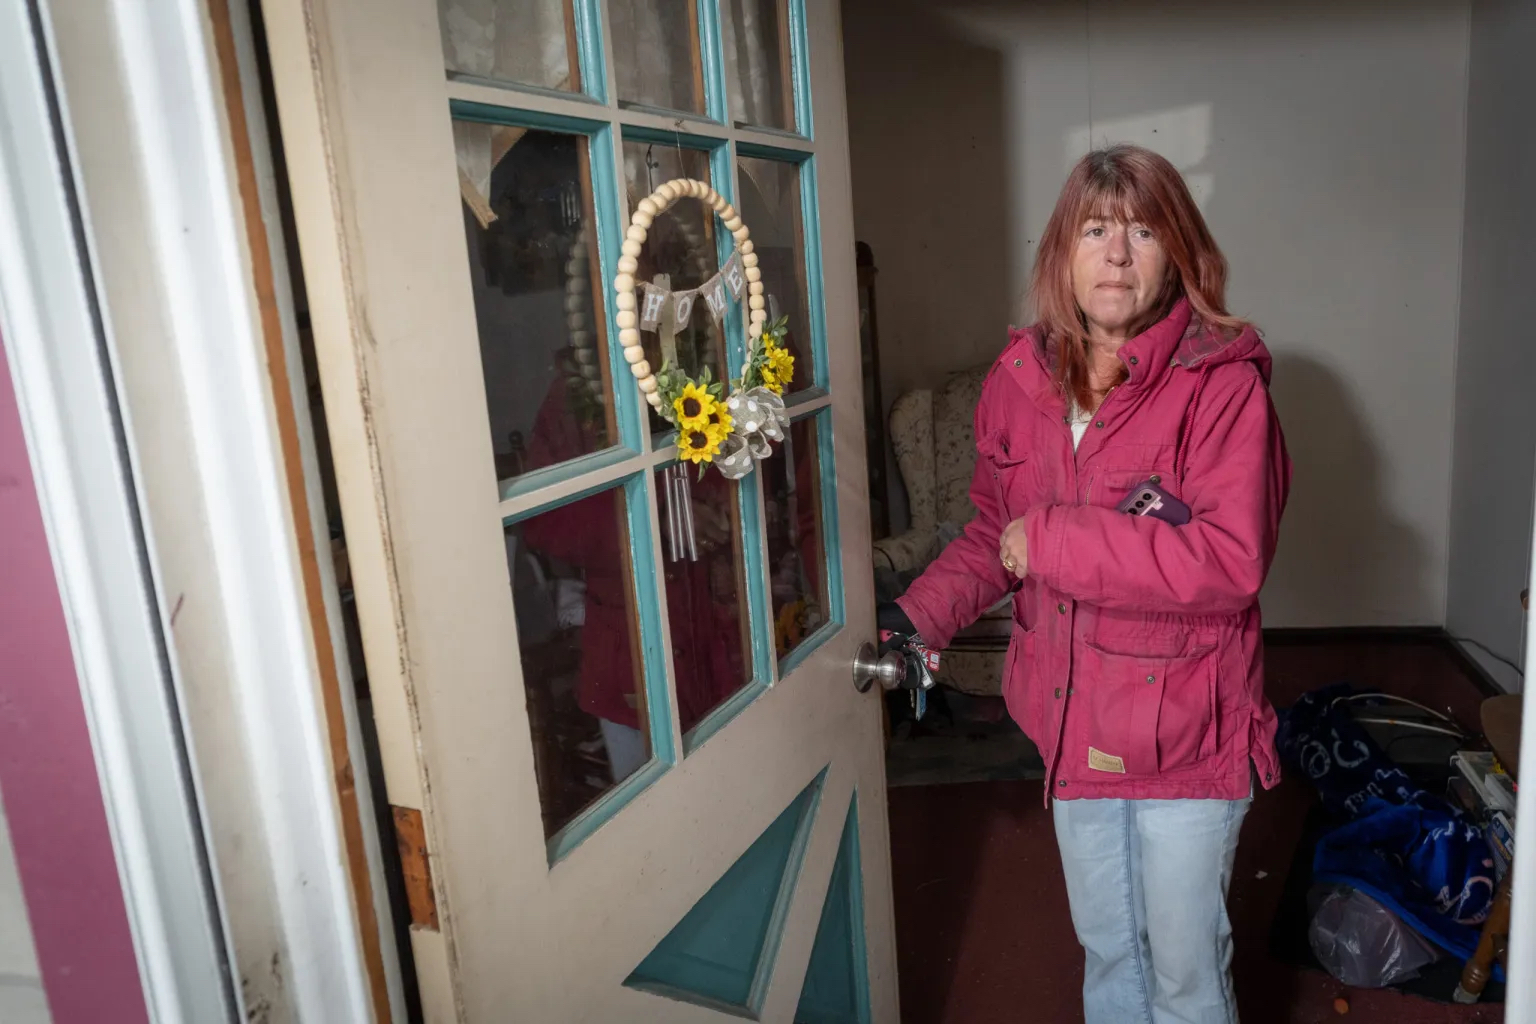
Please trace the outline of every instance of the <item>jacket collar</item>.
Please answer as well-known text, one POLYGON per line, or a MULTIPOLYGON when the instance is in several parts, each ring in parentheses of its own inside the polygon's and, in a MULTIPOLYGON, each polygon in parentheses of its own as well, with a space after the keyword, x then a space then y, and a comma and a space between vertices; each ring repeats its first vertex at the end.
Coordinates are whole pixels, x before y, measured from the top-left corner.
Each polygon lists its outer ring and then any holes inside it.
POLYGON ((1118 355, 1130 376, 1126 386, 1139 388, 1155 383, 1164 371, 1176 362, 1176 355, 1188 334, 1200 334, 1201 326, 1195 318, 1187 298, 1181 298, 1166 317, 1145 331, 1128 341, 1120 348, 1118 355))

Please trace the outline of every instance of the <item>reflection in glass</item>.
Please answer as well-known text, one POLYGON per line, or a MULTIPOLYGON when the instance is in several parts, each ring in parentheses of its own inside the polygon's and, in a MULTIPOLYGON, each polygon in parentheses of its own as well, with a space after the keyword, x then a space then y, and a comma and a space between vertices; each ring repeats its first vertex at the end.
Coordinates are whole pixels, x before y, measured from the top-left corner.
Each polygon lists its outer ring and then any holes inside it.
POLYGON ((573 92, 582 90, 572 0, 438 0, 439 18, 446 70, 450 72, 521 85, 573 92))
POLYGON ((800 166, 778 160, 744 157, 739 160, 741 200, 739 207, 743 220, 750 227, 772 320, 787 316, 789 328, 787 347, 795 358, 794 379, 788 391, 798 391, 815 385, 806 284, 805 241, 801 201, 800 166))
POLYGON ((763 475, 767 541, 776 653, 781 660, 829 620, 825 547, 823 542, 821 480, 817 442, 819 427, 815 415, 793 422, 786 442, 768 459, 759 464, 763 475))
POLYGON ((736 71, 728 77, 731 116, 735 123, 787 130, 796 129, 787 0, 720 0, 721 30, 728 62, 736 71))
MULTIPOLYGON (((699 287, 719 270, 716 234, 718 222, 711 209, 696 199, 683 198, 654 220, 638 260, 637 281, 657 283, 658 277, 665 277, 664 286, 674 291, 699 287)), ((641 332, 647 360, 654 369, 674 361, 695 378, 708 366, 715 380, 727 379, 724 330, 715 324, 703 301, 696 301, 686 325, 674 335, 665 320, 659 332, 641 332)), ((623 151, 630 211, 659 185, 683 177, 710 183, 709 154, 660 143, 625 141, 623 151)), ((650 422, 652 432, 663 432, 672 428, 651 409, 650 422)))
POLYGON ((630 1, 610 4, 611 33, 608 38, 613 53, 618 95, 621 104, 646 106, 701 114, 705 112, 704 76, 700 53, 698 6, 695 0, 650 0, 646 3, 630 1))
POLYGON ((454 121, 460 191, 497 478, 504 481, 539 468, 610 447, 619 441, 614 410, 593 214, 587 139, 581 136, 462 121, 454 121))
POLYGON ((702 719, 750 681, 751 649, 739 506, 739 485, 712 471, 700 476, 690 466, 674 465, 658 470, 656 478, 675 678, 681 731, 690 732, 702 719))
POLYGON ((546 838, 558 831, 597 799, 644 765, 651 757, 638 624, 634 607, 626 501, 622 487, 598 493, 505 528, 506 550, 513 589, 524 682, 546 838))

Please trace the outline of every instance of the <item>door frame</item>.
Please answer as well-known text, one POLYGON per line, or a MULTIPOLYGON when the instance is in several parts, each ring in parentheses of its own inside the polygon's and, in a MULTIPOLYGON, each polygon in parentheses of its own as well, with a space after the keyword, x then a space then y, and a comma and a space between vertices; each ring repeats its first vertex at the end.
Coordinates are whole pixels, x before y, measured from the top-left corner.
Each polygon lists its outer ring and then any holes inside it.
MULTIPOLYGON (((39 180, 51 173, 54 194, 38 193, 0 237, 26 259, 0 261, 9 313, 29 286, 50 318, 7 338, 71 624, 146 997, 154 1021, 370 1022, 390 1019, 391 1005, 374 997, 360 929, 360 898, 378 871, 357 875, 347 854, 341 791, 353 783, 366 800, 366 774, 350 779, 327 740, 333 725, 322 702, 322 654, 303 567, 313 521, 298 515, 294 481, 317 496, 311 447, 285 445, 278 419, 292 381, 273 378, 273 353, 263 332, 264 301, 250 232, 264 227, 242 200, 235 104, 260 110, 255 91, 232 97, 218 32, 232 29, 247 73, 252 51, 239 0, 228 7, 234 25, 218 26, 206 0, 0 0, 6 22, 26 31, 0 30, 0 48, 19 50, 0 70, 5 104, 26 96, 7 75, 33 71, 55 91, 55 110, 32 101, 33 146, 21 148, 39 180)), ((259 120, 250 125, 258 158, 267 142, 259 120)))

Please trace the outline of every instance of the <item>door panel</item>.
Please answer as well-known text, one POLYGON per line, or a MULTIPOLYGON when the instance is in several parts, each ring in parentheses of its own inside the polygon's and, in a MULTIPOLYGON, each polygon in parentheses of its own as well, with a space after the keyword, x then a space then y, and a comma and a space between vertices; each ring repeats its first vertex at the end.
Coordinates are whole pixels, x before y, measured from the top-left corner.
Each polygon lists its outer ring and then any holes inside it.
MULTIPOLYGON (((850 661, 873 621, 854 268, 838 16, 833 2, 576 0, 566 6, 494 0, 425 0, 263 0, 287 163, 390 802, 423 812, 440 928, 412 931, 429 1020, 722 1021, 748 1015, 790 1022, 805 995, 807 1020, 897 1020, 880 706, 850 686, 850 661), (739 206, 757 244, 773 305, 790 318, 796 373, 788 440, 741 483, 674 470, 674 444, 641 400, 617 343, 611 283, 629 210, 657 184, 683 173, 707 179, 739 206), (707 936, 720 906, 758 922, 764 952, 745 988, 735 950, 719 950, 732 985, 720 989, 664 973, 636 988, 637 967, 688 958, 686 936, 707 936), (788 833, 774 825, 812 787, 815 792, 785 860, 747 871, 788 833), (694 511, 694 546, 680 551, 669 510, 684 503, 694 511), (650 42, 611 38, 614 26, 690 33, 650 42), (730 889, 782 880, 771 902, 730 889), (816 983, 803 993, 819 930, 825 932, 816 983), (633 63, 653 42, 666 61, 633 63)), ((643 270, 688 288, 715 272, 735 243, 701 207, 683 206, 646 243, 643 270)), ((738 371, 746 332, 739 307, 717 328, 705 313, 676 338, 678 359, 738 371)))

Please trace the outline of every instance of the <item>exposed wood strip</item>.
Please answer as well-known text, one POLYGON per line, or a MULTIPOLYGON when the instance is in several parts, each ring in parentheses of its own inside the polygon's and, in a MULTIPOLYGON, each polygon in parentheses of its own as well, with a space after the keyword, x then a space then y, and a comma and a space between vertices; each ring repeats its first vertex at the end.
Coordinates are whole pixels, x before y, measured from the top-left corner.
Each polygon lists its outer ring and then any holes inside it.
POLYGON ((415 809, 391 806, 413 929, 424 928, 434 931, 440 930, 422 812, 415 809))

